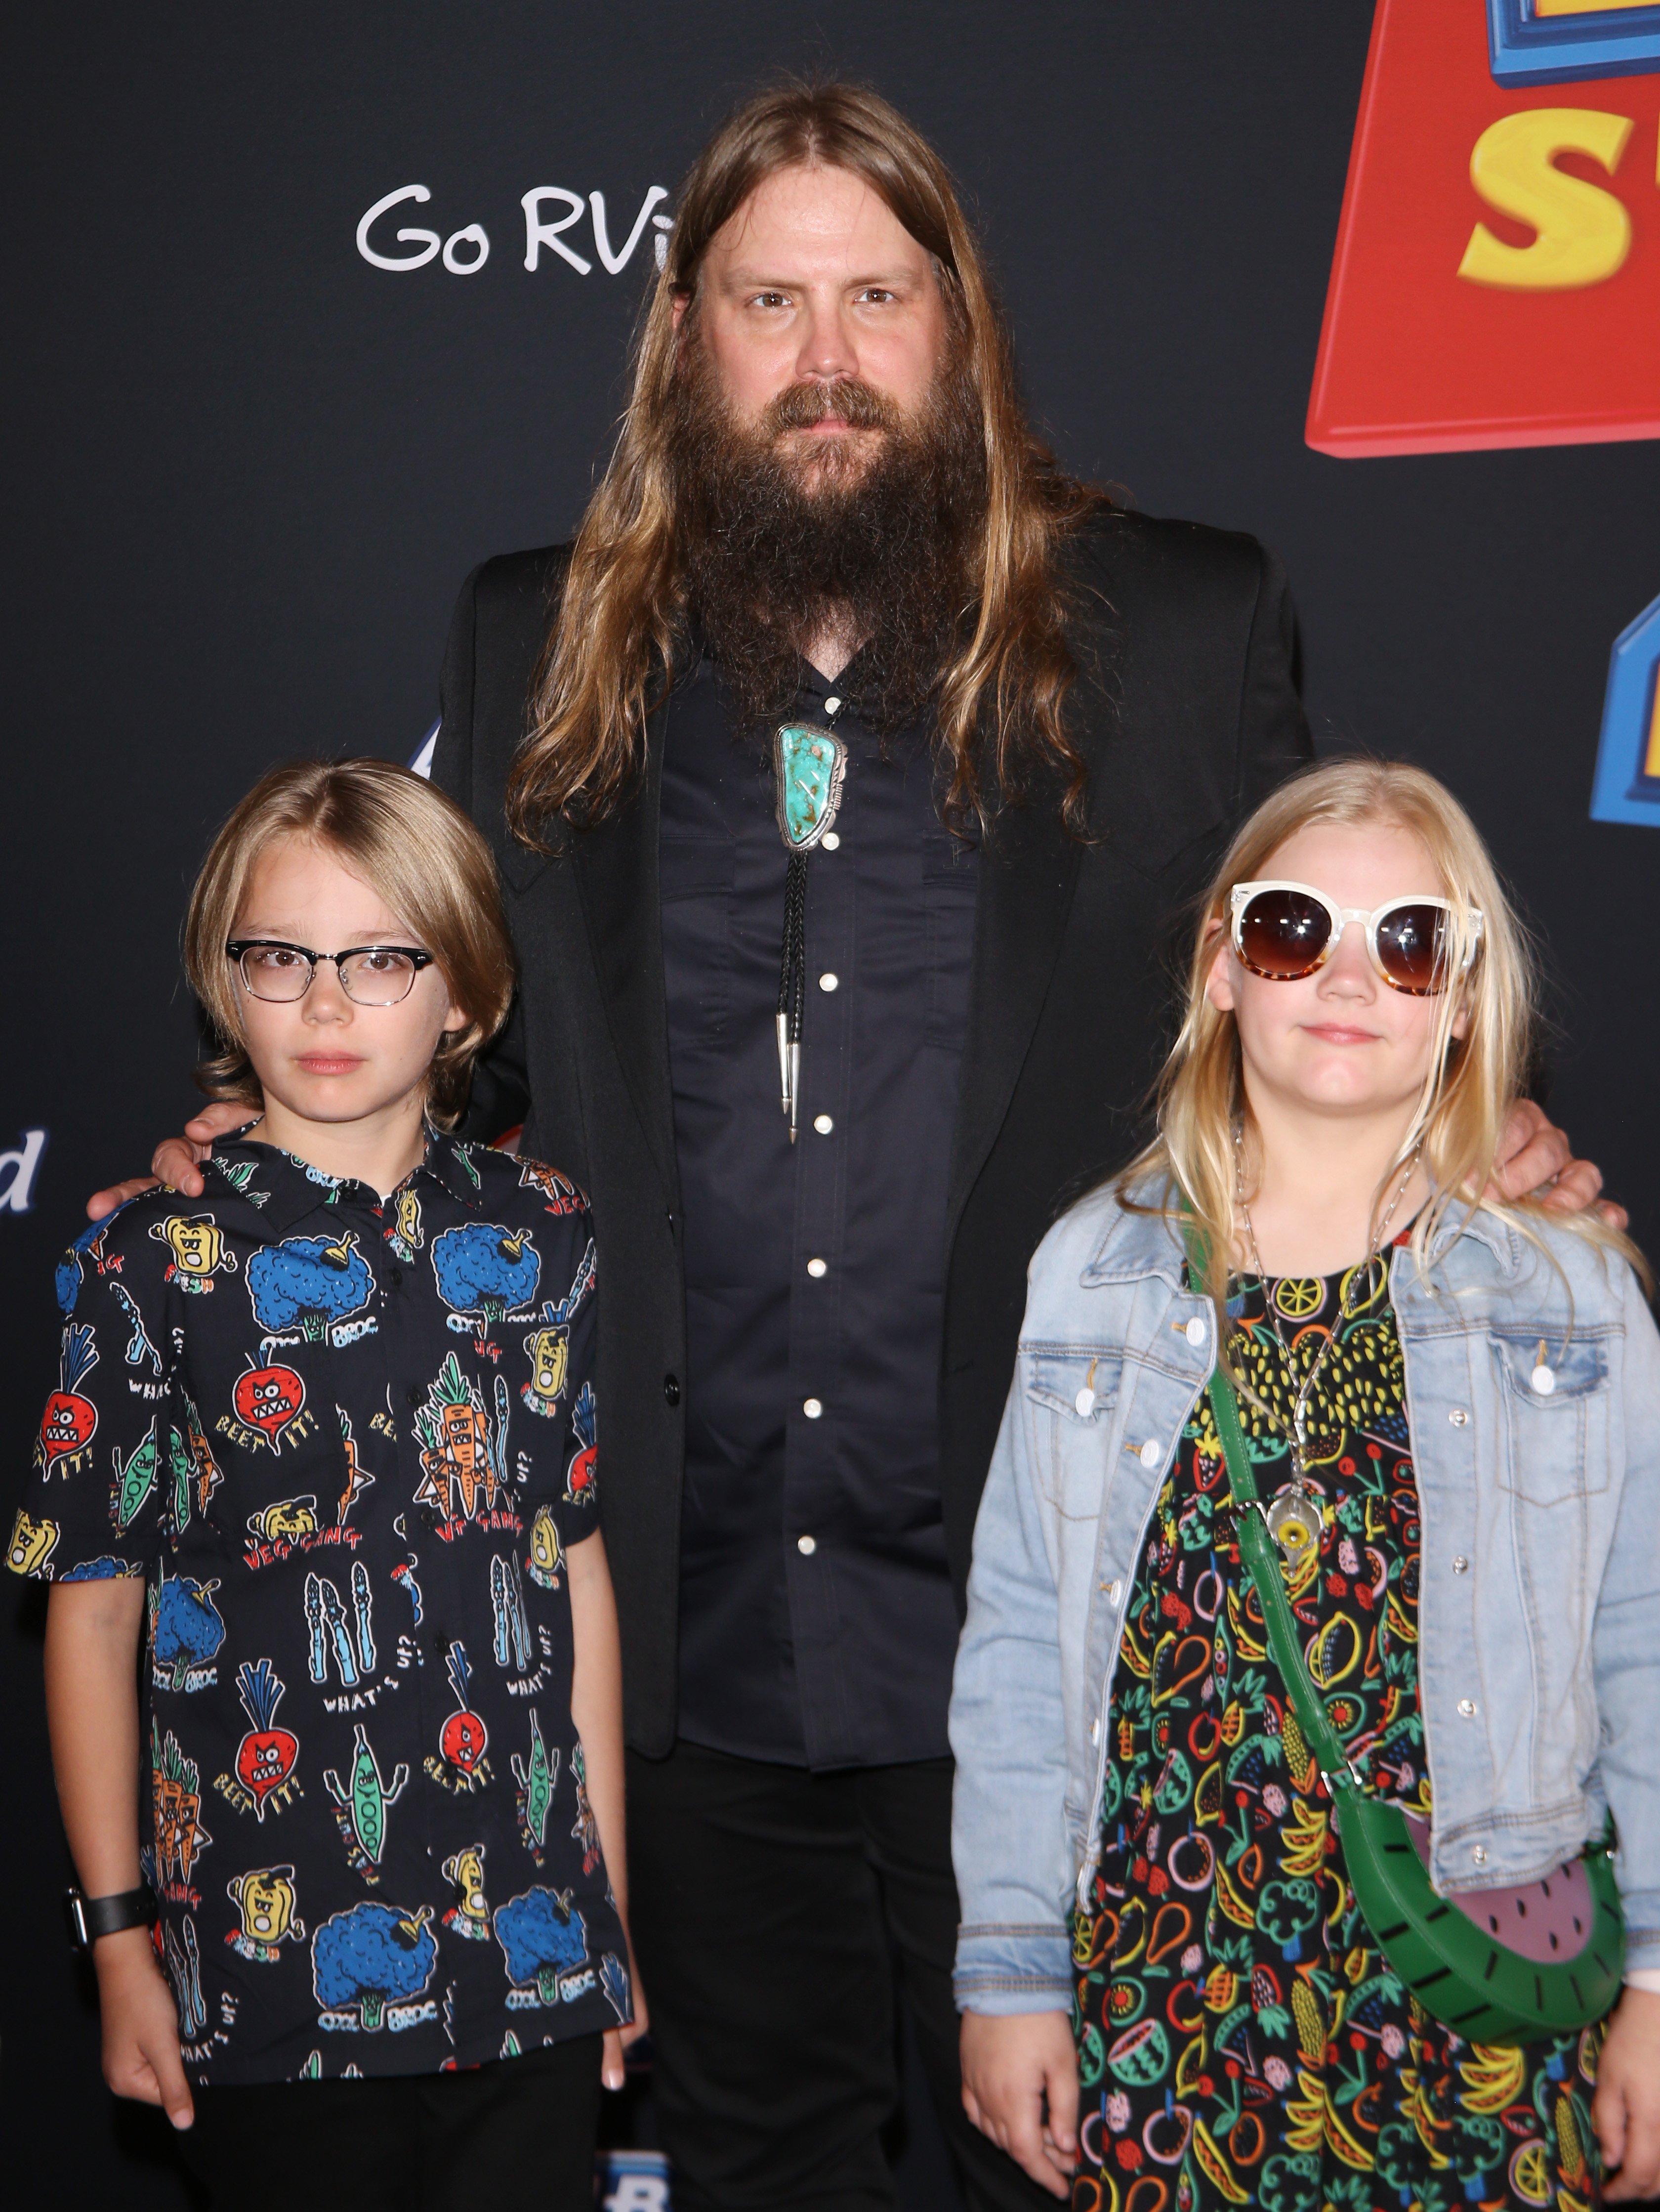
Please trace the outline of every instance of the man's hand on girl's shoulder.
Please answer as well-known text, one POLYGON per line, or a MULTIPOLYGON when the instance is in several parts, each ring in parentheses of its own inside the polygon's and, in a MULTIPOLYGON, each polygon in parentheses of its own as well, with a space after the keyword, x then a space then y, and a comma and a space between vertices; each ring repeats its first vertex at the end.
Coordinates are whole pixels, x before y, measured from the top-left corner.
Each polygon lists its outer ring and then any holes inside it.
POLYGON ((1622 1232, 1628 1225, 1628 1213, 1615 1202, 1601 1199, 1603 1178, 1595 1163, 1574 1158, 1567 1134, 1552 1124, 1542 1109, 1531 1101, 1518 1101, 1513 1107, 1501 1142, 1490 1188, 1499 1199, 1513 1201, 1535 1194, 1548 1209, 1572 1215, 1595 1206, 1606 1224, 1622 1232))
POLYGON ((219 1103, 211 1104, 186 1123, 182 1135, 164 1141, 153 1155, 151 1176, 129 1179, 93 1194, 87 1202, 87 1214, 94 1222, 103 1218, 128 1200, 162 1183, 192 1199, 202 1194, 205 1185, 197 1164, 209 1157, 215 1139, 246 1123, 251 1111, 245 1104, 219 1103))

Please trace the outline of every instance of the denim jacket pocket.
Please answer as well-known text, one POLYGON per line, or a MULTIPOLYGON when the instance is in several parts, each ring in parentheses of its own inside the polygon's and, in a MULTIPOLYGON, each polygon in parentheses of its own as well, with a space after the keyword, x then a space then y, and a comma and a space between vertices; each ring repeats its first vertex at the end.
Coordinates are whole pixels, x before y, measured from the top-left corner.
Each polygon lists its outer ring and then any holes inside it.
POLYGON ((1495 1333, 1489 1340, 1498 1375, 1503 1446, 1499 1457, 1499 1482, 1530 1504, 1547 1507, 1607 1488, 1609 1477, 1607 1438, 1609 1379, 1606 1348, 1598 1339, 1542 1343, 1536 1333, 1495 1333))
POLYGON ((1087 1520, 1099 1516, 1104 1498, 1111 1417, 1117 1401, 1123 1362, 1121 1351, 1097 1353, 1087 1348, 1031 1349, 1027 1355, 1026 1389, 1034 1422, 1034 1468, 1042 1494, 1063 1520, 1087 1520))

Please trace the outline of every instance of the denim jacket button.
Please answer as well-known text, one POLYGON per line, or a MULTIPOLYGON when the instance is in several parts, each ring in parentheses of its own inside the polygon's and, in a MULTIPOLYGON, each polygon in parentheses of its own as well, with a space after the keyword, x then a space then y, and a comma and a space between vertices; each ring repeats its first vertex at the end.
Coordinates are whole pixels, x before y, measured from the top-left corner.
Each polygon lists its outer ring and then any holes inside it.
POLYGON ((1092 1747, 1099 1746, 1100 1732, 1100 1722, 1098 1715, 1091 1723, 1089 1738, 1092 1747))
POLYGON ((1141 1446, 1138 1455, 1143 1467, 1150 1471, 1157 1468, 1161 1465, 1164 1455, 1162 1447, 1157 1438, 1148 1438, 1141 1446))
POLYGON ((1078 1391, 1074 1401, 1075 1410, 1079 1416, 1087 1419, 1092 1414, 1095 1401, 1095 1393, 1086 1386, 1078 1391))
POLYGON ((1457 1710, 1461 1717, 1467 1718, 1475 1717, 1477 1709, 1475 1700, 1466 1698, 1458 1701, 1457 1710))
POLYGON ((1463 1408, 1455 1407, 1450 1410, 1448 1418, 1453 1426, 1461 1428, 1468 1424, 1469 1417, 1468 1412, 1463 1408))
POLYGON ((1206 1344, 1208 1333, 1206 1324, 1203 1318, 1196 1316, 1186 1322, 1184 1333, 1187 1342, 1196 1349, 1201 1348, 1206 1344))
POLYGON ((1530 1378, 1530 1387, 1536 1395, 1547 1396, 1553 1393, 1556 1385, 1555 1373, 1549 1366, 1542 1362, 1531 1370, 1530 1378))
POLYGON ((1487 1852, 1485 1845, 1478 1844, 1472 1848, 1472 1860, 1477 1866, 1483 1865, 1487 1863, 1487 1852))
POLYGON ((1463 1555, 1456 1555, 1452 1562, 1452 1568, 1455 1574, 1462 1575, 1468 1571, 1469 1563, 1468 1558, 1463 1555))

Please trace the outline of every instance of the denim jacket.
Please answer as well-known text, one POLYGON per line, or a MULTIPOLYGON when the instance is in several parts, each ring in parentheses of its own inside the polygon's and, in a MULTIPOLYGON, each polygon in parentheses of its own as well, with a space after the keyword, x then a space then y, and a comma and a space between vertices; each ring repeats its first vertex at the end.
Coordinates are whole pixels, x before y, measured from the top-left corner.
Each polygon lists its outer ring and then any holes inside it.
MULTIPOLYGON (((1566 1230, 1540 1221, 1542 1252, 1499 1216, 1480 1211, 1441 1232, 1422 1279, 1409 1249, 1393 1252, 1390 1286, 1404 1358, 1411 1446, 1421 1498, 1420 1694, 1433 1802, 1431 1876, 1440 1891, 1499 1887, 1548 1874, 1615 1819, 1629 1969, 1660 1967, 1660 1340, 1631 1268, 1566 1230)), ((1126 1212, 1109 1190, 1077 1205, 1050 1232, 1033 1259, 1015 1372, 979 1515, 949 1719, 956 1773, 953 1848, 963 1911, 954 1973, 959 2007, 990 2014, 1063 2009, 1071 2002, 1069 1914, 1094 1871, 1112 1684, 1123 1622, 1154 1505, 1215 1359, 1213 1307, 1184 1286, 1179 1237, 1162 1216, 1126 1212)))

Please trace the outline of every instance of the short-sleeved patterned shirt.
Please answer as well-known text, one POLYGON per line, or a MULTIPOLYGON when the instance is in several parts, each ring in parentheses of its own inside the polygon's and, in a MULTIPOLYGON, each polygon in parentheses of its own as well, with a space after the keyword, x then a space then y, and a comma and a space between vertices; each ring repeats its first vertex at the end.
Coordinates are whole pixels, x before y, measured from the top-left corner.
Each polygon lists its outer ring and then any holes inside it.
POLYGON ((162 1904, 158 1944, 176 1996, 187 2072, 197 2082, 255 2082, 309 2075, 415 2074, 481 2062, 616 2024, 629 2013, 626 1945, 609 1888, 570 1709, 573 1643, 564 1552, 598 1528, 593 1382, 595 1254, 584 1195, 543 1165, 433 1135, 424 1161, 386 1201, 267 1146, 239 1140, 216 1149, 201 1200, 153 1191, 77 1241, 58 1268, 62 1359, 9 1555, 15 1571, 61 1582, 142 1575, 149 1584, 144 1723, 154 1785, 142 1861, 162 1904))

